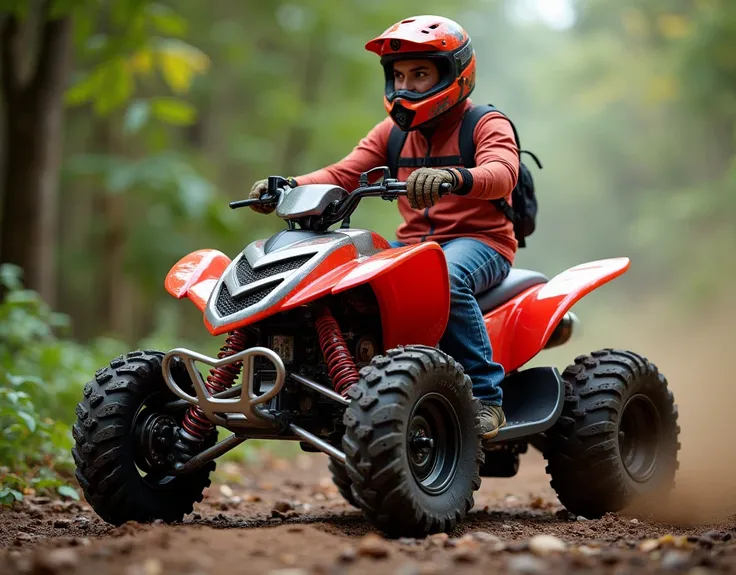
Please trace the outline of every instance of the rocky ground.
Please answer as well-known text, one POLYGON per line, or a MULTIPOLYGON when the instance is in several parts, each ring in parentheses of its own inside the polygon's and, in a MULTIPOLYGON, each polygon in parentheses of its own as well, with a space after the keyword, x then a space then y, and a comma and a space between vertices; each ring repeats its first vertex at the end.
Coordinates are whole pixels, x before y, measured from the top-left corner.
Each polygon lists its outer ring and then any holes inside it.
POLYGON ((639 516, 612 515, 595 521, 569 516, 560 505, 548 484, 541 455, 532 450, 522 458, 521 470, 514 479, 486 479, 468 519, 456 532, 422 539, 385 540, 352 508, 343 501, 329 479, 325 456, 305 453, 292 460, 268 459, 259 472, 230 463, 221 463, 217 481, 193 514, 177 525, 150 525, 128 524, 115 528, 102 523, 86 504, 30 497, 12 510, 0 510, 0 573, 120 573, 125 575, 196 574, 233 572, 283 575, 396 573, 402 575, 440 573, 559 573, 582 572, 609 573, 618 575, 656 572, 698 575, 736 571, 736 516, 714 523, 669 525, 639 516))

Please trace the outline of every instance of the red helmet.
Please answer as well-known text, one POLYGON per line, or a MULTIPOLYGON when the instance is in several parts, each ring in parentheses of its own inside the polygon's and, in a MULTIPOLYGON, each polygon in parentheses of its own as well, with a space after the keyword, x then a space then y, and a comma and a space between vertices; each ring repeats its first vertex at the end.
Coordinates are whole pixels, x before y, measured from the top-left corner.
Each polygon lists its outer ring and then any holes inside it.
POLYGON ((464 29, 452 20, 442 17, 426 15, 406 19, 393 25, 382 34, 365 45, 366 49, 380 55, 386 78, 384 101, 385 108, 399 128, 405 131, 413 130, 463 101, 475 87, 476 60, 469 36, 464 29), (440 81, 429 91, 422 93, 406 90, 394 91, 393 61, 411 58, 426 58, 434 60, 440 74, 440 81))

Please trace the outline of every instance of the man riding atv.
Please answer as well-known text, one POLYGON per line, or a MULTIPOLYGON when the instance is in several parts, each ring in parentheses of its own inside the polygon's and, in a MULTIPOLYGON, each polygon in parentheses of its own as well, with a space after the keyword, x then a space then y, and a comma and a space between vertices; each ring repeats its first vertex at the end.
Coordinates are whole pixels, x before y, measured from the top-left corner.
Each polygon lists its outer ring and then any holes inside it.
MULTIPOLYGON (((476 61, 469 36, 463 28, 450 19, 433 16, 420 16, 402 20, 366 44, 366 49, 380 55, 386 78, 384 104, 389 116, 374 127, 345 158, 323 169, 295 178, 295 184, 332 184, 352 190, 360 174, 378 165, 390 164, 391 140, 397 136, 404 141, 393 177, 407 181, 407 196, 397 200, 404 223, 397 229, 397 241, 391 242, 393 247, 433 240, 442 246, 448 264, 451 290, 450 316, 439 346, 463 366, 473 385, 473 393, 482 403, 480 418, 483 440, 491 440, 506 422, 502 406, 502 391, 499 385, 505 376, 503 367, 492 359, 491 343, 475 296, 502 282, 510 271, 518 245, 512 220, 498 207, 498 200, 505 199, 508 207, 519 176, 519 151, 512 124, 500 112, 491 112, 478 119, 472 137, 475 151, 473 168, 462 167, 459 135, 463 118, 473 107, 469 96, 475 85, 476 61), (452 193, 439 197, 441 183, 452 185, 452 193)), ((248 197, 259 198, 268 189, 265 178, 255 183, 248 197)), ((270 213, 276 208, 272 205, 251 205, 260 213, 270 213)))

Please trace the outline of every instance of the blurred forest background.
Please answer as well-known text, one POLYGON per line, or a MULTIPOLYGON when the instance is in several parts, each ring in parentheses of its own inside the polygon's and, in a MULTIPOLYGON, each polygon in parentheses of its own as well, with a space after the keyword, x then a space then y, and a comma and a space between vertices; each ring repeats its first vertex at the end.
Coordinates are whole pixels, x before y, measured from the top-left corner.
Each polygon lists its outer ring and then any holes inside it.
MULTIPOLYGON (((283 228, 278 218, 229 208, 228 201, 246 197, 253 182, 272 174, 297 175, 341 159, 385 113, 382 104, 383 73, 376 57, 363 49, 364 43, 401 18, 420 13, 441 14, 458 20, 472 36, 478 62, 475 103, 493 103, 511 116, 519 129, 523 147, 535 151, 545 168, 534 172, 540 205, 538 227, 515 264, 553 274, 583 261, 626 254, 633 262, 629 273, 581 303, 586 338, 579 349, 554 351, 562 367, 587 346, 654 342, 641 334, 654 324, 685 333, 697 322, 725 314, 736 263, 736 4, 731 0, 379 0, 241 2, 233 0, 55 0, 2 0, 1 67, 3 114, 1 119, 0 264, 3 293, 0 309, 0 467, 0 500, 9 502, 31 489, 58 488, 70 495, 49 468, 68 469, 69 424, 83 383, 113 356, 140 345, 162 349, 188 344, 210 353, 221 344, 207 335, 195 306, 172 299, 162 287, 167 270, 189 251, 210 246, 233 256, 248 243, 283 228)), ((371 228, 391 238, 400 219, 394 204, 366 200, 353 219, 353 226, 371 228)))

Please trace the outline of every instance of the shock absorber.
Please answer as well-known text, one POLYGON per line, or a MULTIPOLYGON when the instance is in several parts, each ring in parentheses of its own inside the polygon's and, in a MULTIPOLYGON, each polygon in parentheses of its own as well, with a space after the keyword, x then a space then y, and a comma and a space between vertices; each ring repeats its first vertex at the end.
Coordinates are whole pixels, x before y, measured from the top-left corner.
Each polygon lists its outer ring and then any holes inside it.
POLYGON ((318 335, 319 344, 327 365, 329 374, 335 391, 345 396, 350 387, 359 380, 359 374, 354 361, 348 349, 337 321, 325 305, 320 311, 315 323, 318 335))
MULTIPOLYGON (((193 405, 187 411, 183 419, 182 425, 179 429, 179 440, 177 444, 178 451, 187 458, 195 454, 198 446, 215 427, 213 423, 207 419, 199 406, 193 405)), ((225 366, 210 369, 209 374, 205 382, 205 386, 209 392, 214 395, 232 387, 242 368, 242 360, 225 366)), ((248 333, 243 330, 236 330, 229 333, 223 345, 217 355, 218 359, 230 356, 242 351, 248 347, 248 333)))

